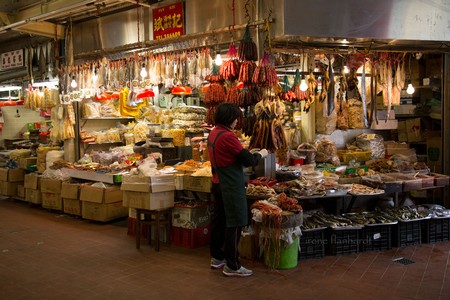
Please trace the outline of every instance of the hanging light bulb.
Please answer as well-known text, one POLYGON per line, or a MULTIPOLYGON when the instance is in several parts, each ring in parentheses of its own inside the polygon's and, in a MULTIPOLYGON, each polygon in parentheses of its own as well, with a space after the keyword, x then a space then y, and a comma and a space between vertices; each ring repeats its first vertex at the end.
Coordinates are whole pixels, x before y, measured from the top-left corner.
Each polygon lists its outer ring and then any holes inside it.
POLYGON ((215 60, 215 64, 218 66, 222 65, 223 61, 220 54, 218 53, 217 52, 215 60))
POLYGON ((406 92, 410 95, 414 93, 415 90, 412 84, 413 83, 409 83, 407 87, 407 88, 406 92))
POLYGON ((145 64, 142 64, 142 68, 140 72, 140 77, 141 75, 142 79, 145 79, 146 78, 148 74, 145 67, 145 64))
POLYGON ((77 86, 77 82, 75 80, 75 76, 73 76, 72 79, 71 84, 70 84, 72 88, 76 88, 77 86))
POLYGON ((306 91, 308 88, 308 86, 305 79, 303 77, 301 80, 300 86, 300 90, 302 91, 306 91))
POLYGON ((344 73, 347 74, 349 73, 349 70, 347 66, 344 66, 344 73))

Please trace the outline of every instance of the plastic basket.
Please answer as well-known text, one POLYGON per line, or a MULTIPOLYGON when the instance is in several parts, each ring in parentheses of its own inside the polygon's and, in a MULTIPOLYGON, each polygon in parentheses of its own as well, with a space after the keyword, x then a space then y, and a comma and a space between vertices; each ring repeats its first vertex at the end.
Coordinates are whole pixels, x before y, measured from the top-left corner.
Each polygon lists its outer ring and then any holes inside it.
POLYGON ((198 227, 193 229, 189 229, 178 227, 171 227, 171 239, 172 245, 178 246, 186 248, 196 248, 208 245, 210 238, 210 225, 203 227, 198 227))
POLYGON ((325 228, 314 230, 302 230, 302 235, 300 238, 300 242, 299 259, 322 258, 325 254, 325 245, 327 242, 325 238, 325 228))
POLYGON ((325 249, 327 255, 338 255, 354 253, 359 253, 359 234, 362 229, 352 229, 338 230, 328 229, 326 232, 327 237, 327 241, 325 249))
POLYGON ((427 220, 423 220, 421 224, 422 234, 422 243, 426 243, 445 242, 450 241, 450 218, 432 218, 427 220))
POLYGON ((394 225, 395 230, 394 239, 394 247, 403 247, 413 245, 421 244, 421 229, 420 220, 415 221, 403 222, 399 221, 397 225, 394 225))
POLYGON ((374 251, 387 250, 392 249, 392 229, 394 225, 376 225, 372 226, 365 226, 362 230, 360 237, 360 241, 359 246, 360 251, 374 251))

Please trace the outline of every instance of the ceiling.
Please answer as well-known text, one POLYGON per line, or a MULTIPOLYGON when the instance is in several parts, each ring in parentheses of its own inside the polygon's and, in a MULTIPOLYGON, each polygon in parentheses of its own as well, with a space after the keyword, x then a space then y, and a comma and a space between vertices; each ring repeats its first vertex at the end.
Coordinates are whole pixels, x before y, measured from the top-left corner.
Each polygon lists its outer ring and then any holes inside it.
POLYGON ((141 6, 149 6, 163 0, 142 0, 138 1, 134 0, 7 0, 2 0, 0 3, 0 53, 39 44, 51 39, 64 37, 64 33, 65 27, 69 20, 73 23, 81 22, 137 7, 137 3, 141 6))

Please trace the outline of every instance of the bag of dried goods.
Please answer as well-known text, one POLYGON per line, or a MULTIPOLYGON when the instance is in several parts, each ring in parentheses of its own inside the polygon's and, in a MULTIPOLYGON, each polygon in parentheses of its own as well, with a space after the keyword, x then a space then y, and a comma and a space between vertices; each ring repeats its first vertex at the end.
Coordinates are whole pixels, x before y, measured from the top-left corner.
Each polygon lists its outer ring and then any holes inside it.
POLYGON ((384 140, 382 136, 375 134, 361 134, 356 137, 356 138, 355 142, 357 147, 362 148, 360 149, 371 151, 371 159, 381 159, 385 157, 385 151, 384 140))

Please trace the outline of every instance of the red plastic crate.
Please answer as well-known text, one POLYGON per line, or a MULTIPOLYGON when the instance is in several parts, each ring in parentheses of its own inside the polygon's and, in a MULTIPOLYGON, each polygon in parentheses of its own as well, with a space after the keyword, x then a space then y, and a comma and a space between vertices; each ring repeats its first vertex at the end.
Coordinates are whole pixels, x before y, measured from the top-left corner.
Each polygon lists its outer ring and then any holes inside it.
POLYGON ((210 240, 210 226, 200 227, 189 229, 178 227, 171 227, 171 239, 172 245, 178 246, 186 248, 196 248, 208 245, 210 240))

